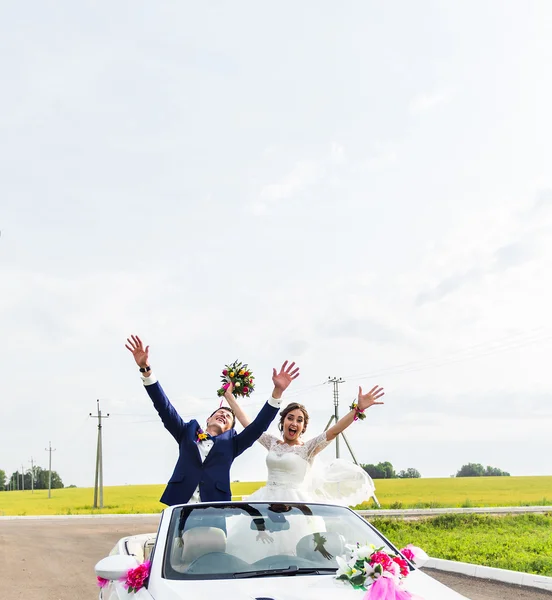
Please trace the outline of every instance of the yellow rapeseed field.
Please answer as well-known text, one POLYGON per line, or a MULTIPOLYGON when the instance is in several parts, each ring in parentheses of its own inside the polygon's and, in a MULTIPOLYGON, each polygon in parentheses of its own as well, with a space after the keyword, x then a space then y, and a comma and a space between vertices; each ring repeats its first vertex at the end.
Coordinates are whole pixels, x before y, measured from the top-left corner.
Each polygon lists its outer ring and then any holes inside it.
MULTIPOLYGON (((411 479, 376 480, 376 494, 383 508, 487 506, 552 505, 552 477, 479 477, 475 478, 411 479)), ((152 513, 160 512, 164 507, 159 500, 165 485, 143 485, 139 486, 110 486, 104 488, 104 510, 93 510, 93 488, 72 488, 52 490, 52 497, 48 499, 46 490, 5 492, 0 492, 0 516, 35 515, 59 515, 113 513, 117 514, 152 513)), ((233 498, 237 500, 261 487, 262 482, 234 482, 232 486, 233 498)), ((373 509, 373 503, 367 502, 362 506, 373 509)))

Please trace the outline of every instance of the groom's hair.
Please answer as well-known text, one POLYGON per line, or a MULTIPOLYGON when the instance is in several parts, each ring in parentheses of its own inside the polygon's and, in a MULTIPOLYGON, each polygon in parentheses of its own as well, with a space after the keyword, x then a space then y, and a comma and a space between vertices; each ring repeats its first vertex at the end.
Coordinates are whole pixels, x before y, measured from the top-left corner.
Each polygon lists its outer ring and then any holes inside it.
POLYGON ((232 415, 232 422, 231 427, 233 428, 235 425, 235 421, 236 419, 234 411, 229 407, 223 406, 225 407, 220 407, 214 411, 213 412, 208 418, 209 419, 210 418, 216 413, 220 410, 224 410, 228 412, 232 415))
POLYGON ((284 408, 280 413, 280 421, 278 427, 281 433, 283 431, 283 427, 285 419, 288 414, 294 410, 298 409, 302 411, 304 416, 304 422, 302 434, 306 431, 309 420, 309 415, 307 410, 302 404, 296 403, 291 403, 284 408))

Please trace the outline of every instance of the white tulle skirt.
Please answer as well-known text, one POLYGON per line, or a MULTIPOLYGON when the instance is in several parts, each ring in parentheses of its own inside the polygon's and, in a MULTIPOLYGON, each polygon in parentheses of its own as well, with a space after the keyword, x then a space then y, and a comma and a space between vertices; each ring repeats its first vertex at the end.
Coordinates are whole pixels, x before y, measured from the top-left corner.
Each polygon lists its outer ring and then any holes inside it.
POLYGON ((371 478, 360 466, 343 459, 335 459, 327 464, 317 459, 305 478, 301 483, 287 482, 269 482, 263 487, 243 499, 248 501, 271 502, 316 502, 334 504, 345 506, 354 506, 368 501, 375 496, 375 487, 371 478))

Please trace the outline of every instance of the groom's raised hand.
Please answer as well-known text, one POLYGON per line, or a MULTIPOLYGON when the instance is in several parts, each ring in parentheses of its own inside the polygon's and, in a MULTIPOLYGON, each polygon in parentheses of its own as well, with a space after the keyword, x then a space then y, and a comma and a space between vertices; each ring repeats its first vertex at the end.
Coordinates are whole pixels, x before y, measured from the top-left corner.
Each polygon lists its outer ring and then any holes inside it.
POLYGON ((285 361, 282 366, 279 373, 273 367, 273 373, 272 380, 274 384, 273 398, 280 399, 283 393, 291 383, 295 379, 300 375, 298 366, 295 369, 295 361, 288 365, 288 361, 285 361))
POLYGON ((141 368, 147 368, 149 365, 149 346, 144 347, 142 342, 140 338, 135 335, 131 335, 130 338, 127 338, 127 344, 124 346, 132 353, 137 365, 141 368))

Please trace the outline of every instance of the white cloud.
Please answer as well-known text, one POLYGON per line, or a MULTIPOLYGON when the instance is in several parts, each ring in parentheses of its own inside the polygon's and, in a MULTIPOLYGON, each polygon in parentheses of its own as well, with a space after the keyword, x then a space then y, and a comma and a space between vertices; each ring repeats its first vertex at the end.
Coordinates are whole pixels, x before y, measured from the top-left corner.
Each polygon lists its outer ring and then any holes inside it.
POLYGON ((415 114, 420 113, 427 112, 439 106, 440 105, 448 103, 453 97, 453 91, 449 88, 444 88, 431 92, 418 94, 410 101, 409 108, 410 112, 415 114))
POLYGON ((297 163, 294 167, 288 174, 284 176, 280 182, 268 184, 263 187, 260 192, 260 199, 269 204, 277 203, 282 200, 287 200, 299 193, 307 187, 316 183, 319 179, 321 175, 321 167, 316 161, 306 160, 297 163))

